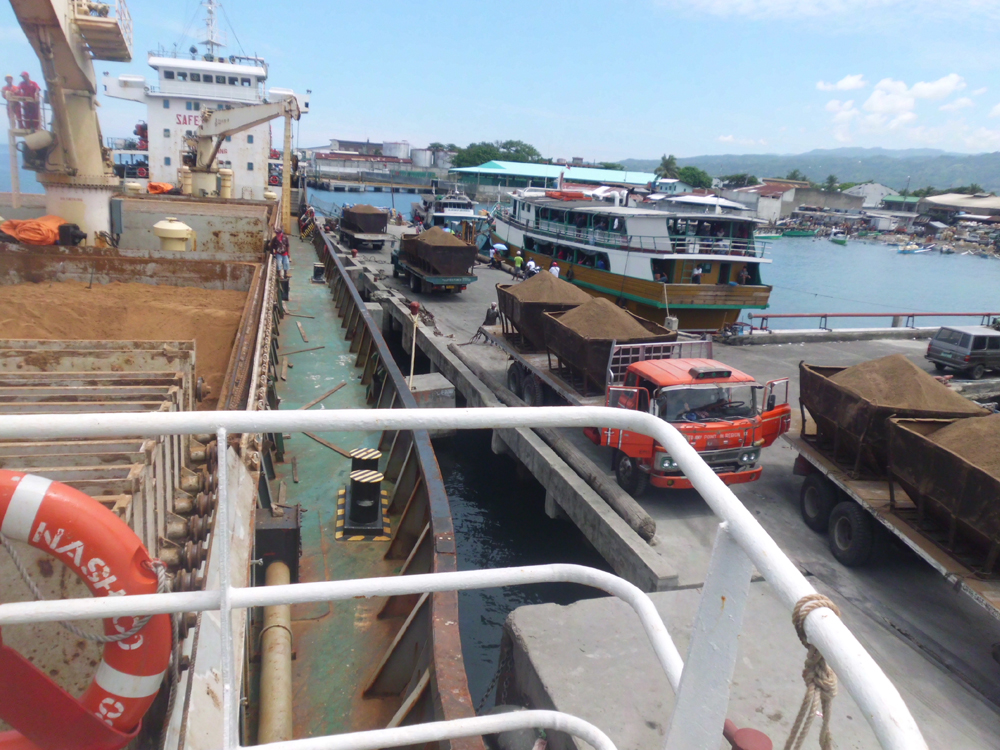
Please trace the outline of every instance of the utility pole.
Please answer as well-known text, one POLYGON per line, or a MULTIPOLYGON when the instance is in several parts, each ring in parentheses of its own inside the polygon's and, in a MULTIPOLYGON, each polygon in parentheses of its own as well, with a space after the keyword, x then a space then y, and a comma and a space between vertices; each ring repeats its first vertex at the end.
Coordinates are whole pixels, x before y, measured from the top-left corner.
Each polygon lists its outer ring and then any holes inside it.
POLYGON ((281 201, 282 205, 282 230, 288 236, 291 230, 291 182, 292 178, 291 171, 292 125, 292 117, 291 112, 286 110, 283 152, 283 177, 281 201))

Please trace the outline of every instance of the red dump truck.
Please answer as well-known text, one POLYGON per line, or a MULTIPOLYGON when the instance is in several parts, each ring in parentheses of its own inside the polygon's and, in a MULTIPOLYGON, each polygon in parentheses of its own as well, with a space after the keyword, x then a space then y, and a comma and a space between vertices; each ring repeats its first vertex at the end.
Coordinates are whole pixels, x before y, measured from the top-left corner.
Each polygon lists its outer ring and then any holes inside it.
MULTIPOLYGON (((550 350, 543 353, 527 351, 520 336, 498 325, 482 327, 485 337, 508 354, 507 387, 532 405, 563 403, 574 405, 606 405, 619 408, 640 409, 674 424, 726 484, 753 482, 761 476, 760 451, 789 429, 788 379, 779 379, 760 386, 752 377, 712 359, 712 341, 686 339, 672 342, 612 344, 607 362, 603 395, 589 395, 588 380, 581 380, 550 350)), ((650 437, 623 430, 588 428, 584 432, 595 444, 614 448, 613 464, 618 484, 630 494, 639 495, 648 486, 682 489, 692 486, 668 453, 650 437)))

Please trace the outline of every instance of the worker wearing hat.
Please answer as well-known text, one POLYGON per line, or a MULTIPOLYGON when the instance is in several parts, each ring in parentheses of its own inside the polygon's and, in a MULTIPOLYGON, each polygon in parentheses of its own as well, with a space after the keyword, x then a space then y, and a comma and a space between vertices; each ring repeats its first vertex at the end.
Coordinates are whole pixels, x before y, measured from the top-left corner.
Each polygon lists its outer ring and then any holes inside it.
POLYGON ((560 268, 557 262, 553 261, 549 269, 550 273, 559 279, 560 273, 560 268))
POLYGON ((22 110, 20 101, 13 101, 11 97, 16 97, 20 95, 18 86, 14 85, 12 74, 5 76, 5 84, 2 89, 2 95, 7 104, 7 114, 10 121, 10 128, 23 129, 22 110))
POLYGON ((39 95, 41 90, 37 83, 31 80, 29 73, 25 71, 21 75, 22 81, 18 87, 18 94, 29 101, 22 102, 24 126, 28 129, 37 131, 40 127, 39 106, 39 95))

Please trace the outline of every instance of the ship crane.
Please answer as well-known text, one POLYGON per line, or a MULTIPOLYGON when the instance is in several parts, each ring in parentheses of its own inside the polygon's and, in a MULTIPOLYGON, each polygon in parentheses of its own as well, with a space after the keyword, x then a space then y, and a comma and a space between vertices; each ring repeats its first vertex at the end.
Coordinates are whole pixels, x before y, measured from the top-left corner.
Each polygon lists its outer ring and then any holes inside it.
POLYGON ((213 194, 216 189, 216 176, 219 170, 215 163, 216 156, 226 138, 247 130, 279 117, 284 117, 285 123, 282 206, 283 210, 283 227, 286 232, 290 231, 290 192, 291 170, 290 162, 291 140, 291 121, 300 119, 302 112, 298 100, 293 94, 277 101, 222 110, 208 110, 203 113, 201 123, 196 133, 186 141, 195 151, 195 164, 190 167, 192 175, 192 192, 197 196, 213 194))
POLYGON ((108 232, 110 228, 110 197, 119 190, 120 180, 115 174, 109 151, 104 148, 97 113, 97 81, 92 60, 127 62, 132 60, 132 37, 131 20, 125 0, 107 3, 84 0, 10 0, 18 21, 40 61, 52 115, 50 130, 40 128, 15 133, 22 138, 24 166, 38 173, 38 179, 45 189, 47 212, 79 225, 92 239, 96 232, 108 232))

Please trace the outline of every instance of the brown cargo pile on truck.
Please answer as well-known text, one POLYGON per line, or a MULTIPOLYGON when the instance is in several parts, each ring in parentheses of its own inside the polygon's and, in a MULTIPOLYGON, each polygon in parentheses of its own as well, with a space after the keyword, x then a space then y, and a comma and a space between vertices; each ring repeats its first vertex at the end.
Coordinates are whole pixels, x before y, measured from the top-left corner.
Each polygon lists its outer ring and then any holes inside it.
POLYGON ((608 365, 613 343, 666 342, 677 340, 677 333, 620 308, 604 298, 593 298, 587 302, 565 312, 544 313, 542 317, 545 340, 550 351, 558 356, 561 366, 570 370, 575 378, 583 380, 583 390, 588 393, 590 384, 602 392, 607 382, 608 365))
POLYGON ((438 276, 463 276, 472 275, 472 270, 478 253, 476 247, 445 231, 439 227, 434 227, 416 236, 402 239, 401 252, 407 261, 426 273, 438 276))
POLYGON ((853 391, 865 399, 881 406, 912 410, 982 413, 981 408, 941 383, 901 354, 895 354, 849 367, 831 376, 829 380, 853 391))
POLYGON ((352 231, 364 234, 383 234, 387 232, 388 213, 375 207, 363 204, 343 209, 342 214, 342 226, 352 231))
POLYGON ((543 272, 535 275, 527 280, 517 284, 497 285, 498 304, 500 311, 511 324, 537 349, 545 349, 545 339, 542 315, 546 312, 566 311, 592 300, 591 296, 581 289, 548 273, 543 272))
POLYGON ((954 453, 973 465, 1000 479, 1000 413, 979 419, 967 419, 959 420, 929 435, 929 440, 954 453))
POLYGON ((246 291, 219 290, 134 283, 87 284, 79 281, 5 285, 0 293, 0 329, 6 339, 98 340, 149 340, 196 341, 196 375, 204 377, 211 390, 209 396, 198 408, 213 409, 218 399, 247 298, 246 291))
POLYGON ((800 401, 816 423, 816 443, 822 450, 836 454, 833 458, 846 466, 854 477, 866 474, 880 477, 885 476, 887 465, 887 420, 892 417, 911 419, 952 419, 987 416, 989 412, 956 393, 901 355, 893 355, 850 367, 826 367, 800 363, 800 401))

